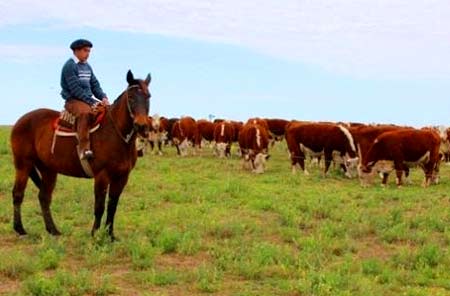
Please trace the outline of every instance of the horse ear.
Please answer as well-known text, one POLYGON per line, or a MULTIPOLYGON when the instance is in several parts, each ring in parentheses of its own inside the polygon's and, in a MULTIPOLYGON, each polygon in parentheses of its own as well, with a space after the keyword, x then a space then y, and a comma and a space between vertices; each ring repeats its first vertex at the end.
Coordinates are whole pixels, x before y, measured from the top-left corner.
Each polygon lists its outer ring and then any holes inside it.
POLYGON ((126 78, 129 85, 133 84, 133 83, 135 80, 132 72, 130 71, 132 70, 128 70, 126 78))
POLYGON ((147 85, 148 86, 150 84, 151 80, 151 74, 149 73, 146 78, 145 81, 145 82, 147 85))

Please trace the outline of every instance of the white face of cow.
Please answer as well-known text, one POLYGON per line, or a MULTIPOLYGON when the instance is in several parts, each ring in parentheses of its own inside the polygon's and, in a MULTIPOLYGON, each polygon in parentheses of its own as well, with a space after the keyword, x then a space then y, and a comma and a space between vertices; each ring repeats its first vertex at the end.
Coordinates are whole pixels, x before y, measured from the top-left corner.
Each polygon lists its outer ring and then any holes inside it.
POLYGON ((226 153, 227 143, 217 143, 216 145, 216 149, 217 155, 221 158, 222 158, 226 157, 226 153))
POLYGON ((139 151, 143 152, 144 153, 146 146, 147 142, 145 138, 139 137, 137 137, 136 140, 136 150, 139 151))
POLYGON ((258 153, 255 157, 253 161, 253 172, 259 174, 264 173, 267 159, 269 158, 268 154, 262 153, 258 153))
POLYGON ((358 172, 360 180, 362 186, 368 186, 372 184, 373 184, 374 179, 377 174, 380 174, 380 178, 382 178, 382 174, 385 173, 389 173, 393 171, 394 169, 394 165, 392 161, 380 160, 382 161, 373 162, 369 162, 366 169, 363 168, 362 165, 358 165, 358 172))
POLYGON ((166 141, 168 139, 168 135, 166 134, 169 134, 165 131, 161 133, 160 134, 160 139, 158 139, 162 142, 166 141))
POLYGON ((189 147, 193 145, 186 139, 184 139, 182 143, 179 146, 180 152, 182 157, 183 156, 187 156, 189 147))
POLYGON ((350 158, 347 153, 344 158, 344 162, 347 172, 346 171, 346 176, 350 178, 356 177, 358 174, 358 169, 359 159, 358 157, 350 158))

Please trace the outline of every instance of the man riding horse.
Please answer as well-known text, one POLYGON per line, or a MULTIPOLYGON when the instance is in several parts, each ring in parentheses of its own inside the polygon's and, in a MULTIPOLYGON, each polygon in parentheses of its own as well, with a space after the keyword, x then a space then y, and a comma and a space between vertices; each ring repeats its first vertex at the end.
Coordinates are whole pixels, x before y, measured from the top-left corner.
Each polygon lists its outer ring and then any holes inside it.
POLYGON ((80 159, 89 159, 93 157, 93 153, 90 148, 89 129, 92 107, 98 104, 109 105, 107 96, 103 91, 99 82, 93 72, 92 68, 87 62, 93 45, 90 41, 83 39, 77 39, 70 46, 74 56, 65 63, 62 69, 61 78, 62 96, 66 101, 64 108, 76 117, 76 127, 79 145, 77 149, 80 159))

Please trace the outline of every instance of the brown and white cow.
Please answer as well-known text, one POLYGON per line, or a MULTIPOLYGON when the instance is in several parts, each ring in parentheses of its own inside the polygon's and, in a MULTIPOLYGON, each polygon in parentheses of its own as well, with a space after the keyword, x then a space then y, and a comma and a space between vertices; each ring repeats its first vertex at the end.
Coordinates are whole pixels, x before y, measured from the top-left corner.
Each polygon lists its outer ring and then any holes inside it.
POLYGON ((269 157, 268 150, 269 140, 269 136, 266 128, 258 124, 248 123, 241 128, 239 135, 239 144, 243 159, 243 164, 244 168, 249 169, 253 172, 259 174, 264 173, 266 165, 266 161, 269 157))
MULTIPOLYGON (((238 143, 239 139, 239 135, 240 131, 242 128, 244 124, 242 121, 231 121, 232 125, 233 123, 234 132, 233 141, 234 143, 238 143)), ((237 149, 234 150, 237 152, 235 152, 238 157, 241 157, 242 155, 238 144, 237 149)))
POLYGON ((268 130, 273 140, 271 145, 274 145, 276 141, 282 141, 284 137, 286 129, 286 127, 289 123, 289 121, 288 120, 280 119, 270 119, 268 118, 264 120, 267 122, 268 130))
POLYGON ((168 119, 168 126, 167 131, 168 129, 167 138, 167 139, 165 143, 167 145, 169 145, 173 143, 172 134, 173 127, 176 122, 180 120, 179 118, 172 118, 168 119))
POLYGON ((450 152, 449 130, 447 127, 440 125, 442 126, 437 126, 425 127, 421 129, 424 130, 430 130, 436 132, 439 136, 441 140, 440 151, 441 158, 445 161, 447 161, 447 156, 450 152))
POLYGON ((438 167, 439 161, 440 137, 436 132, 427 130, 403 129, 386 132, 377 137, 368 151, 361 164, 361 170, 363 178, 369 178, 374 171, 379 162, 392 161, 395 169, 397 177, 396 182, 398 186, 402 186, 402 175, 404 170, 408 167, 413 165, 417 165, 421 166, 425 174, 425 178, 423 186, 428 186, 432 179, 435 171, 438 167))
POLYGON ((154 151, 155 144, 158 148, 158 154, 162 156, 162 144, 166 142, 168 137, 169 120, 165 117, 161 117, 156 114, 149 118, 149 136, 148 141, 150 145, 152 151, 154 151))
POLYGON ((266 120, 262 118, 256 117, 252 118, 249 118, 246 123, 247 124, 257 124, 264 128, 265 128, 268 133, 269 137, 271 137, 269 133, 269 126, 266 120))
POLYGON ((290 154, 293 174, 298 164, 307 176, 309 174, 305 167, 305 160, 306 156, 324 156, 325 162, 324 174, 326 174, 333 159, 333 154, 337 153, 345 159, 346 163, 356 163, 358 160, 352 135, 345 127, 333 124, 323 123, 309 123, 293 122, 288 125, 286 132, 286 140, 290 154))
POLYGON ((239 140, 239 135, 240 131, 242 128, 244 124, 242 121, 231 121, 232 125, 233 123, 234 133, 233 142, 236 142, 236 144, 239 140))
POLYGON ((198 146, 199 140, 198 130, 196 122, 192 117, 187 116, 183 117, 174 124, 172 128, 172 140, 174 145, 176 146, 178 155, 187 156, 189 147, 194 147, 192 154, 196 155, 195 150, 198 146))
MULTIPOLYGON (((382 134, 386 132, 402 129, 404 128, 394 125, 367 125, 365 126, 360 126, 352 127, 349 129, 354 139, 354 142, 358 152, 359 158, 359 164, 361 164, 366 156, 369 149, 372 145, 375 139, 382 134)), ((378 173, 380 173, 383 180, 381 183, 386 184, 389 174, 392 170, 392 166, 388 163, 380 163, 378 167, 378 173)), ((405 177, 408 178, 409 174, 409 168, 405 168, 405 177)), ((364 179, 361 179, 361 184, 366 185, 364 179)), ((353 167, 350 173, 354 174, 354 169, 353 167)))
POLYGON ((197 120, 197 126, 200 138, 200 144, 202 147, 202 141, 206 142, 210 144, 214 141, 214 132, 215 124, 212 122, 208 120, 204 119, 199 119, 201 120, 197 120))
POLYGON ((216 155, 222 158, 227 157, 231 157, 231 147, 235 134, 234 128, 233 124, 229 121, 221 121, 223 122, 216 123, 214 127, 214 131, 215 151, 216 155))

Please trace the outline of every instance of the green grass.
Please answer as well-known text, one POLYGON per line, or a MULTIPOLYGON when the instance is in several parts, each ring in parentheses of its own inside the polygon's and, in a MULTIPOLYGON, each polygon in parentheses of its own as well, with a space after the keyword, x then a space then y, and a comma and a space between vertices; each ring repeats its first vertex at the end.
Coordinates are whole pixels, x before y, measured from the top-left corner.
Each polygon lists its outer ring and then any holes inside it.
POLYGON ((236 156, 229 160, 213 158, 209 150, 204 151, 202 156, 182 158, 176 157, 174 148, 167 147, 165 156, 147 155, 139 160, 119 203, 115 229, 119 241, 111 244, 104 229, 91 239, 90 232, 93 220, 93 181, 60 176, 54 195, 52 208, 56 222, 64 234, 57 239, 46 234, 35 189, 30 181, 23 207, 23 221, 29 235, 21 239, 13 232, 11 192, 14 174, 9 147, 9 128, 0 128, 0 294, 17 295, 323 295, 450 295, 450 167, 442 166, 442 183, 426 189, 421 188, 422 172, 416 169, 412 171, 413 184, 397 190, 392 177, 388 188, 383 189, 378 184, 368 188, 360 187, 358 181, 345 179, 336 169, 324 179, 317 168, 310 169, 311 176, 292 175, 284 143, 272 149, 267 172, 262 175, 254 175, 241 169, 241 162, 236 156))

